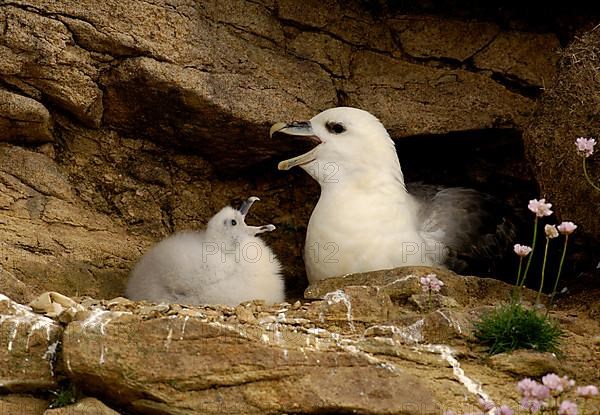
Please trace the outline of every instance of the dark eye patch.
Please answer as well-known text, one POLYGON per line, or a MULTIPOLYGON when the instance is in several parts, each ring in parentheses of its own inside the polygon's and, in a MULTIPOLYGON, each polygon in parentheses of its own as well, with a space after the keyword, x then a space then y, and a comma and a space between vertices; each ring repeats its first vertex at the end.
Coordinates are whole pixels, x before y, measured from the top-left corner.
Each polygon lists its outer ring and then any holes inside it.
POLYGON ((236 226, 237 225, 237 221, 234 219, 232 219, 230 223, 231 223, 232 226, 236 226))
POLYGON ((345 126, 341 123, 331 121, 326 123, 326 127, 329 132, 333 134, 340 134, 346 131, 346 130, 345 126))

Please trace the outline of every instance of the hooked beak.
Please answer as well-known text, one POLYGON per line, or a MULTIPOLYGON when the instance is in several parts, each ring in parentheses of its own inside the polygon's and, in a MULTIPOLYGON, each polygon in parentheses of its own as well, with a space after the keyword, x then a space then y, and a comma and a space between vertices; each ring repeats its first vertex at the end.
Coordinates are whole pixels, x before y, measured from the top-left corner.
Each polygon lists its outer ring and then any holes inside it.
MULTIPOLYGON (((249 235, 253 236, 262 233, 266 232, 270 232, 276 229, 275 225, 269 224, 268 225, 258 226, 246 226, 246 230, 249 235)), ((245 219, 245 217, 249 210, 254 203, 255 202, 261 200, 257 197, 254 196, 250 197, 241 204, 239 211, 245 219)))
POLYGON ((278 170, 288 170, 295 166, 300 166, 315 160, 316 156, 316 150, 322 141, 313 131, 310 121, 296 121, 291 123, 284 123, 280 122, 273 125, 270 130, 270 135, 271 139, 275 134, 284 134, 297 137, 297 140, 308 142, 315 147, 311 149, 311 150, 299 156, 287 160, 281 161, 278 165, 278 170))
POLYGON ((242 203, 239 209, 239 211, 242 215, 244 217, 246 216, 249 210, 254 203, 255 202, 259 200, 261 200, 257 197, 251 196, 253 197, 250 197, 242 203))

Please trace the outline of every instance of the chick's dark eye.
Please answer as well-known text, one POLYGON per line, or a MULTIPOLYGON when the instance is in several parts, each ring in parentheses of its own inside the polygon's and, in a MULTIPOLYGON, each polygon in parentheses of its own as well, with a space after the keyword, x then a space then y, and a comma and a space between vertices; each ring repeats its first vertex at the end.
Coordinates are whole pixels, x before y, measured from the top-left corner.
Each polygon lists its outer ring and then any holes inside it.
POLYGON ((234 219, 233 218, 230 222, 232 226, 236 226, 237 225, 237 221, 234 219))
POLYGON ((331 133, 336 134, 340 134, 346 131, 346 129, 343 124, 336 122, 328 122, 326 125, 327 130, 331 133))

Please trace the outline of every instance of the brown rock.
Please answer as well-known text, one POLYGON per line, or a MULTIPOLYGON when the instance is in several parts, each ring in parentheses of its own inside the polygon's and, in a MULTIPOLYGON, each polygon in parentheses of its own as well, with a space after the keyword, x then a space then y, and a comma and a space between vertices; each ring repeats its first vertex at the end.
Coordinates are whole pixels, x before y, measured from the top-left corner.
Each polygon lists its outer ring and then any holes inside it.
MULTIPOLYGON (((17 301, 21 303, 25 303, 31 299, 30 288, 27 284, 22 281, 13 274, 7 269, 0 265, 0 291, 9 295, 17 301)), ((6 243, 0 243, 0 246, 4 246, 6 243)))
MULTIPOLYGON (((471 336, 472 322, 480 312, 509 293, 499 289, 504 283, 476 283, 482 279, 457 276, 450 272, 423 267, 408 267, 334 279, 346 285, 337 287, 327 280, 310 287, 314 291, 327 287, 336 289, 322 295, 323 299, 306 303, 270 305, 257 300, 234 307, 217 306, 189 307, 130 302, 120 298, 109 300, 83 299, 80 305, 88 309, 76 314, 64 333, 60 366, 69 380, 85 391, 105 397, 121 407, 144 413, 238 413, 346 411, 413 414, 440 411, 435 402, 442 402, 445 408, 463 410, 466 405, 475 405, 479 396, 488 396, 496 402, 508 404, 519 397, 514 386, 522 376, 539 376, 549 372, 576 374, 578 384, 586 384, 596 379, 599 348, 593 339, 600 330, 598 323, 581 316, 587 323, 570 332, 568 321, 574 315, 555 310, 552 314, 565 323, 562 360, 527 351, 490 358, 471 336), (413 300, 419 290, 418 275, 433 271, 445 282, 441 295, 456 305, 452 309, 440 308, 434 301, 431 309, 415 308, 413 300), (455 299, 472 304, 464 308, 455 299)), ((52 298, 72 306, 70 299, 53 294, 52 298)))
POLYGON ((343 4, 333 0, 309 0, 303 3, 299 3, 293 0, 278 0, 278 17, 284 21, 290 21, 305 26, 311 27, 332 35, 353 46, 359 46, 382 51, 388 51, 394 48, 391 34, 386 24, 380 19, 351 4, 343 4))
POLYGON ((93 59, 89 52, 79 47, 66 26, 58 20, 21 8, 6 6, 0 10, 0 15, 6 23, 1 39, 5 58, 0 63, 0 76, 6 77, 9 82, 19 86, 21 81, 33 88, 57 105, 70 112, 81 121, 93 126, 99 126, 102 113, 102 93, 95 81, 98 73, 97 63, 93 59), (44 33, 44 37, 40 38, 38 33, 44 33))
POLYGON ((11 395, 4 395, 0 396, 0 414, 13 415, 43 415, 49 403, 45 400, 26 395, 9 394, 11 395))
POLYGON ((432 413, 438 409, 430 391, 419 380, 408 372, 396 370, 355 346, 353 342, 324 330, 299 330, 293 319, 286 318, 285 313, 251 324, 223 323, 216 319, 191 317, 144 319, 133 314, 94 310, 85 320, 69 324, 64 336, 63 351, 64 364, 69 376, 89 390, 109 396, 140 411, 158 411, 166 413, 231 413, 310 412, 323 410, 413 414, 432 413))
POLYGON ((9 145, 0 145, 0 171, 5 178, 5 185, 11 185, 7 192, 13 203, 21 200, 25 195, 32 194, 39 200, 30 203, 30 214, 34 217, 39 217, 38 205, 42 202, 38 201, 43 197, 52 197, 67 201, 72 200, 73 196, 72 188, 64 171, 51 159, 45 155, 24 149, 20 147, 9 145), (20 187, 10 183, 11 179, 23 183, 20 187), (9 174, 12 178, 6 177, 9 174))
POLYGON ((50 319, 33 313, 30 308, 19 304, 0 294, 0 343, 0 389, 4 391, 17 392, 29 392, 57 387, 57 382, 54 376, 54 368, 56 353, 62 331, 62 327, 50 319))
MULTIPOLYGON (((308 286, 304 293, 305 298, 310 299, 323 299, 326 294, 345 287, 359 287, 366 286, 377 287, 381 291, 396 300, 402 299, 404 301, 413 294, 421 292, 418 277, 426 274, 432 268, 424 267, 401 267, 395 269, 353 274, 342 277, 330 278, 322 280, 308 286)), ((447 274, 452 272, 445 271, 447 274)))
POLYGON ((432 16, 403 16, 389 20, 392 31, 396 33, 403 51, 416 58, 448 58, 463 62, 474 56, 478 52, 492 41, 498 34, 500 30, 496 24, 484 22, 456 20, 432 16))
MULTIPOLYGON (((25 104, 22 111, 35 121, 53 119, 53 133, 61 139, 34 152, 6 147, 0 156, 0 208, 4 211, 0 235, 6 255, 0 256, 1 287, 23 302, 47 290, 106 298, 121 295, 129 269, 150 244, 177 230, 198 229, 221 207, 256 193, 263 201, 255 218, 278 224, 278 231, 266 237, 285 267, 289 291, 294 300, 306 283, 300 253, 307 220, 319 190, 302 172, 278 173, 271 161, 297 151, 291 143, 268 141, 268 127, 275 121, 308 118, 326 108, 343 104, 360 106, 380 116, 394 137, 496 128, 522 128, 533 101, 507 89, 484 73, 445 65, 446 58, 461 60, 474 51, 455 39, 475 39, 476 28, 485 33, 473 42, 475 49, 497 29, 494 25, 454 19, 377 14, 361 3, 272 1, 158 4, 111 0, 107 2, 38 0, 0 6, 0 81, 25 104), (436 27, 443 27, 448 36, 435 35, 436 27), (399 45, 408 49, 413 56, 399 53, 399 45), (50 110, 47 117, 40 101, 50 110)), ((50 128, 33 123, 22 127, 22 136, 46 138, 50 128)), ((526 58, 526 62, 542 62, 545 48, 526 58)))
POLYGON ((451 70, 441 69, 410 63, 391 57, 367 51, 355 53, 353 57, 352 76, 346 84, 344 89, 348 97, 348 105, 367 109, 380 118, 392 137, 396 138, 410 135, 427 134, 438 134, 475 129, 500 128, 523 128, 533 109, 533 101, 516 93, 511 92, 488 77, 460 69, 451 70))
POLYGON ((2 134, 0 137, 0 141, 44 142, 53 141, 51 116, 46 108, 40 103, 33 99, 6 91, 0 89, 0 127, 2 134))
MULTIPOLYGON (((597 70, 600 64, 600 56, 597 45, 600 40, 600 27, 595 29, 574 40, 562 53, 555 85, 546 91, 532 119, 531 124, 524 134, 527 151, 532 161, 536 177, 541 186, 540 193, 551 202, 560 220, 573 221, 579 225, 577 232, 585 232, 597 238, 600 233, 600 192, 593 189, 583 176, 582 157, 576 152, 575 141, 577 137, 600 137, 600 125, 589 120, 595 119, 600 102, 600 79, 597 70)), ((600 169, 597 152, 588 159, 588 173, 597 186, 600 181, 600 169)), ((595 251, 594 266, 600 258, 595 251)))
MULTIPOLYGON (((383 298, 414 278, 402 279, 395 275, 389 286, 350 285, 324 295, 324 299, 295 306, 288 304, 272 306, 257 302, 246 303, 235 308, 218 306, 171 309, 157 307, 148 315, 146 303, 121 305, 118 301, 86 301, 94 309, 78 315, 79 321, 69 324, 64 336, 62 364, 69 378, 84 389, 142 413, 220 413, 309 412, 328 410, 373 413, 426 413, 436 406, 431 399, 443 403, 446 408, 464 409, 466 405, 475 405, 479 395, 484 394, 496 402, 513 405, 519 397, 514 385, 523 376, 536 376, 546 371, 576 373, 579 384, 589 383, 595 376, 598 346, 585 347, 586 338, 566 330, 563 360, 528 351, 490 358, 471 338, 472 322, 481 308, 464 307, 413 312, 409 301, 388 303, 382 308, 392 310, 389 315, 379 312, 372 298, 383 298), (111 308, 129 310, 123 313, 97 308, 108 304, 111 308), (406 396, 406 383, 416 395, 406 396), (422 393, 428 393, 430 401, 424 400, 422 393), (367 313, 377 318, 368 319, 367 313)), ((476 290, 471 278, 454 277, 437 271, 445 283, 445 295, 451 298, 469 293, 473 305, 497 301, 493 285, 482 285, 476 290)), ((597 324, 588 330, 592 335, 600 330, 597 324)), ((413 274, 419 269, 428 273, 433 270, 413 267, 413 274)))
POLYGON ((51 409, 46 410, 42 415, 119 415, 119 412, 113 410, 95 398, 83 398, 74 404, 59 408, 51 409))
MULTIPOLYGON (((440 292, 442 296, 451 297, 451 299, 438 301, 439 305, 446 306, 450 305, 457 306, 476 307, 487 304, 492 305, 508 300, 512 289, 511 285, 495 279, 466 276, 461 276, 446 269, 417 266, 409 266, 392 269, 355 274, 322 280, 307 287, 304 294, 306 299, 323 299, 326 294, 341 289, 347 290, 347 287, 376 287, 380 293, 387 294, 393 302, 405 305, 412 296, 423 294, 418 278, 429 273, 435 273, 444 284, 440 292)), ((530 290, 523 289, 523 299, 530 300, 534 298, 536 293, 530 290)), ((420 301, 421 305, 425 307, 427 301, 420 301)))
POLYGON ((473 316, 463 312, 449 309, 437 308, 426 316, 423 326, 423 337, 427 342, 446 344, 450 342, 452 338, 465 338, 470 336, 473 330, 473 316))
POLYGON ((513 352, 498 354, 490 357, 490 366, 497 369, 514 374, 520 377, 530 377, 539 378, 549 373, 566 374, 572 377, 575 374, 572 369, 559 360, 553 353, 544 353, 528 350, 518 350, 513 352))
POLYGON ((106 120, 109 125, 128 130, 143 129, 146 135, 158 138, 160 143, 184 147, 193 147, 206 159, 222 168, 241 168, 262 161, 276 152, 268 140, 268 125, 289 115, 310 117, 321 108, 334 106, 335 89, 327 74, 316 64, 308 62, 300 63, 266 50, 254 50, 250 45, 222 46, 228 53, 241 53, 235 60, 242 59, 252 62, 252 67, 239 70, 228 67, 222 69, 227 74, 207 72, 193 67, 186 67, 144 58, 127 60, 103 79, 107 89, 106 103, 107 109, 106 120), (180 108, 178 113, 172 114, 162 111, 165 105, 174 108, 180 108), (249 146, 254 149, 251 158, 245 157, 249 146), (289 96, 300 96, 291 104, 289 96), (309 107, 303 102, 312 102, 309 107), (237 140, 230 140, 233 134, 237 140))
POLYGON ((334 75, 345 78, 350 77, 350 64, 352 53, 352 46, 326 34, 311 32, 299 32, 293 37, 288 46, 291 52, 297 57, 318 63, 334 75))
POLYGON ((349 286, 342 289, 337 289, 327 293, 323 297, 323 301, 316 307, 309 307, 309 315, 313 311, 312 319, 332 323, 337 327, 347 327, 354 330, 355 323, 370 323, 388 320, 392 304, 388 295, 379 291, 377 287, 357 286, 349 286))
POLYGON ((79 295, 86 294, 101 297, 119 295, 122 291, 129 264, 138 254, 137 246, 118 224, 111 221, 107 216, 89 208, 87 204, 77 197, 65 171, 47 156, 10 145, 2 145, 0 149, 0 205, 4 210, 0 232, 3 243, 3 254, 0 258, 1 272, 7 277, 0 280, 0 288, 20 301, 28 302, 44 291, 58 291, 67 295, 79 295))
POLYGON ((556 64, 559 57, 558 50, 560 46, 558 38, 553 34, 539 34, 520 32, 505 32, 500 34, 483 50, 475 56, 474 63, 478 68, 491 70, 508 78, 516 79, 525 84, 545 89, 553 86, 556 76, 556 64))

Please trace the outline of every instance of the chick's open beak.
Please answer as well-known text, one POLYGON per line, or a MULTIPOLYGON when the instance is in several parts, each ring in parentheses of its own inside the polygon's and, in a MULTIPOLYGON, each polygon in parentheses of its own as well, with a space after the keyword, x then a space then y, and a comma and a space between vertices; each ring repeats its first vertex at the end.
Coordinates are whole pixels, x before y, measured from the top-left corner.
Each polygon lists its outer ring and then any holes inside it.
MULTIPOLYGON (((276 229, 275 225, 269 224, 268 225, 256 226, 250 226, 246 225, 245 229, 249 235, 254 236, 258 234, 266 232, 270 232, 276 229)), ((261 200, 257 197, 253 196, 250 197, 241 204, 239 211, 245 219, 245 217, 251 207, 255 202, 261 200)))
POLYGON ((257 197, 252 196, 254 197, 250 197, 242 203, 239 209, 239 212, 245 217, 251 207, 256 201, 261 200, 257 197))

